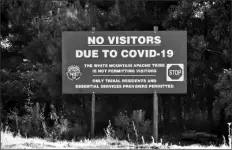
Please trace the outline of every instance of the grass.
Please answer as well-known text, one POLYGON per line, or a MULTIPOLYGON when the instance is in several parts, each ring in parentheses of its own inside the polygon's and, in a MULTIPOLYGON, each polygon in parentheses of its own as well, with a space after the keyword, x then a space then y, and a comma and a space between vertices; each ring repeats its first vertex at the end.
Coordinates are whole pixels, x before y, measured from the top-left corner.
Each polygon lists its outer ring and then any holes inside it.
POLYGON ((212 145, 210 146, 195 145, 185 146, 173 145, 166 143, 167 144, 157 143, 149 143, 141 145, 137 145, 126 141, 120 141, 115 139, 109 138, 96 139, 90 140, 86 139, 81 141, 76 142, 74 141, 60 141, 52 142, 48 140, 44 139, 36 138, 24 138, 19 135, 15 136, 10 132, 8 131, 1 131, 1 149, 54 149, 85 149, 137 149, 141 149, 139 148, 148 149, 160 148, 165 149, 232 149, 228 146, 224 145, 222 145, 218 147, 212 145))

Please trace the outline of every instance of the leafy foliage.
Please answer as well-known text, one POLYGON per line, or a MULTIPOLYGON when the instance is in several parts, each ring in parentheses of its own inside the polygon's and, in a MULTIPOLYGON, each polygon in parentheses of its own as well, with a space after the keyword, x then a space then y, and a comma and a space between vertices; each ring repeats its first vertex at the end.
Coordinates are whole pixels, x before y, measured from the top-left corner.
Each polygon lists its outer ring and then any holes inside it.
POLYGON ((220 90, 219 95, 217 99, 217 103, 214 103, 219 105, 216 105, 220 108, 221 107, 226 103, 228 104, 228 107, 226 109, 227 115, 228 115, 232 116, 232 71, 231 69, 227 70, 225 68, 224 72, 219 75, 218 82, 215 86, 215 87, 219 92, 220 90))

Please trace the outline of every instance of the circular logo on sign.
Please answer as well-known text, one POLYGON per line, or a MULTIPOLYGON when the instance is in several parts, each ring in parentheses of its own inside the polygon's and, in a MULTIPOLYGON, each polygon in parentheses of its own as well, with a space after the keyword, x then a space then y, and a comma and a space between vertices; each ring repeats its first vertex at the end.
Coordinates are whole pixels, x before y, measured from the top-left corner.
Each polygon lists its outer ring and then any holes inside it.
POLYGON ((167 71, 166 69, 167 73, 167 81, 184 81, 184 73, 183 68, 184 70, 184 65, 182 64, 167 64, 167 71))
POLYGON ((74 80, 78 80, 82 74, 81 69, 76 65, 72 65, 68 67, 66 74, 68 78, 69 79, 73 81, 74 80))

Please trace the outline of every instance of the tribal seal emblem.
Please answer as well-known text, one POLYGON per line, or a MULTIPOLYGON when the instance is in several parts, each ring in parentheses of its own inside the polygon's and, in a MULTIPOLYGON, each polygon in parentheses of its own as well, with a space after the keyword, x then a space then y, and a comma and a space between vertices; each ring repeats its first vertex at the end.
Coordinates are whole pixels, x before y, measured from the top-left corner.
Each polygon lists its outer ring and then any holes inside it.
POLYGON ((82 74, 81 69, 76 65, 72 65, 68 67, 66 74, 69 79, 73 81, 74 80, 78 80, 82 74))

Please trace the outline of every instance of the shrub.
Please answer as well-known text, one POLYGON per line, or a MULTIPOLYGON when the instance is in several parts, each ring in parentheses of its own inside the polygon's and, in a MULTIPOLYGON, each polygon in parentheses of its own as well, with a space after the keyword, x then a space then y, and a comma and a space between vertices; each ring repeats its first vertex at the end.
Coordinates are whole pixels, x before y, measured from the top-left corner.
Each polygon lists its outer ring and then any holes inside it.
POLYGON ((152 133, 152 129, 151 125, 152 125, 150 120, 145 120, 145 111, 140 110, 136 110, 135 112, 134 110, 130 117, 125 113, 120 112, 115 118, 115 122, 116 130, 115 134, 118 139, 125 139, 130 140, 134 142, 139 142, 139 143, 143 142, 142 138, 143 139, 146 141, 151 140, 152 133))
POLYGON ((219 75, 218 81, 215 86, 215 88, 218 92, 219 90, 219 95, 216 100, 215 105, 219 110, 226 102, 228 105, 228 107, 226 109, 226 113, 229 117, 230 116, 232 115, 232 69, 226 70, 225 68, 223 72, 219 75))
POLYGON ((12 130, 15 134, 19 133, 23 136, 31 137, 35 136, 36 137, 44 137, 49 138, 54 141, 55 140, 67 137, 65 135, 68 130, 68 126, 69 124, 67 119, 61 118, 58 122, 58 118, 55 119, 55 123, 53 127, 48 127, 45 122, 44 113, 44 108, 40 108, 39 102, 35 104, 37 105, 33 106, 31 105, 33 104, 28 104, 25 106, 26 112, 23 116, 19 116, 17 110, 12 111, 10 115, 9 119, 12 123, 11 124, 11 132, 12 130))
POLYGON ((26 110, 26 114, 22 115, 24 116, 19 116, 17 110, 12 111, 10 115, 9 114, 9 119, 12 123, 10 126, 12 131, 15 133, 19 133, 24 136, 37 136, 41 137, 45 136, 42 125, 44 121, 43 113, 43 109, 40 109, 40 107, 38 103, 34 106, 34 107, 29 105, 25 106, 26 110))
POLYGON ((69 128, 68 125, 69 127, 69 123, 67 119, 61 118, 59 122, 57 120, 55 123, 54 127, 50 128, 52 129, 50 132, 50 136, 48 137, 52 138, 52 140, 62 139, 66 139, 67 137, 67 132, 69 128))
POLYGON ((77 124, 76 123, 74 127, 66 128, 68 129, 64 132, 63 133, 62 135, 64 139, 65 138, 67 140, 78 140, 86 136, 86 134, 87 126, 78 124, 77 124))

